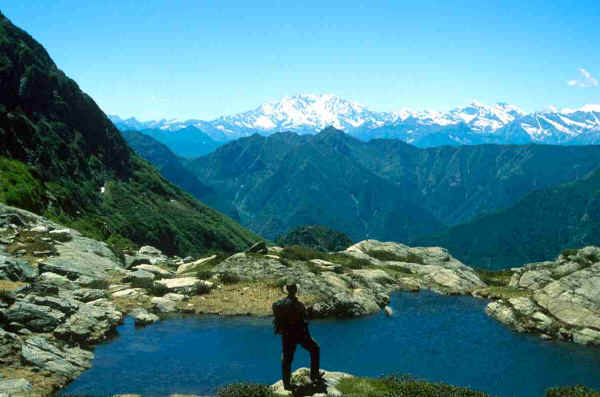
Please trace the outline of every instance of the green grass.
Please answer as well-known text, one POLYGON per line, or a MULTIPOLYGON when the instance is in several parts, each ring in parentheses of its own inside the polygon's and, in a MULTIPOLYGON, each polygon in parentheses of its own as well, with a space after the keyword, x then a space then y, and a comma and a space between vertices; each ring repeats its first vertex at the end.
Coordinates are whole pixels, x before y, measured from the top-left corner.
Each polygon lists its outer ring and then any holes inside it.
POLYGON ((438 397, 442 396, 465 397, 489 397, 488 394, 462 387, 458 387, 440 383, 434 383, 420 380, 416 380, 410 377, 406 377, 389 376, 377 379, 369 378, 348 378, 341 380, 337 387, 342 393, 344 397, 438 397))
POLYGON ((481 280, 490 286, 507 286, 509 283, 513 274, 511 270, 507 269, 494 271, 495 270, 480 269, 474 268, 475 272, 477 273, 481 280))
POLYGON ((274 397, 274 393, 270 387, 265 385, 254 383, 235 383, 219 388, 217 391, 216 397, 274 397))
POLYGON ((307 261, 313 259, 321 259, 326 260, 328 255, 326 253, 313 248, 296 245, 293 245, 282 248, 284 249, 278 254, 282 258, 292 260, 298 260, 307 261))
POLYGON ((17 206, 35 212, 40 210, 44 205, 46 201, 45 190, 39 178, 33 169, 20 162, 4 157, 0 157, 0 201, 12 206, 17 206))
POLYGON ((406 262, 411 263, 424 264, 423 259, 414 253, 408 252, 404 255, 398 255, 394 253, 388 251, 382 250, 373 250, 366 253, 369 254, 368 255, 379 260, 384 261, 391 261, 406 262))
POLYGON ((548 389, 546 396, 549 397, 600 397, 600 392, 589 389, 582 385, 578 385, 574 386, 562 387, 557 387, 548 389))

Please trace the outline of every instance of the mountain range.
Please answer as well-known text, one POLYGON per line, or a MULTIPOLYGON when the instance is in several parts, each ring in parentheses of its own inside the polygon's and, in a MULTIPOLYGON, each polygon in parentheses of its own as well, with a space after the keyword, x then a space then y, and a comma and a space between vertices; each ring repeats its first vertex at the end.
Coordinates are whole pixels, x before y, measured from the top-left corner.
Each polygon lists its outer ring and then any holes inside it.
POLYGON ((300 134, 314 134, 329 126, 342 130, 364 141, 377 138, 396 138, 419 147, 489 143, 512 144, 537 143, 579 145, 600 143, 600 105, 587 105, 579 109, 550 109, 541 112, 525 113, 517 107, 506 103, 500 103, 490 106, 474 101, 468 105, 445 112, 403 109, 393 112, 377 112, 357 103, 332 95, 310 95, 288 96, 277 102, 265 103, 253 110, 229 116, 221 117, 211 121, 166 119, 155 121, 141 122, 134 118, 124 119, 111 115, 111 119, 120 130, 155 130, 168 131, 183 135, 186 128, 194 127, 216 142, 225 142, 254 134, 269 135, 278 132, 296 132, 300 134))
MULTIPOLYGON (((211 189, 200 199, 237 220, 242 224, 267 238, 274 238, 298 226, 318 224, 342 231, 355 241, 367 238, 405 242, 421 241, 454 249, 453 254, 475 266, 500 267, 520 265, 528 261, 551 258, 575 241, 600 242, 597 236, 581 230, 583 224, 561 223, 563 237, 538 241, 555 241, 543 250, 528 250, 527 246, 513 252, 511 256, 496 256, 502 248, 483 243, 480 250, 467 250, 468 244, 459 245, 472 236, 475 242, 498 236, 494 244, 512 240, 513 245, 532 241, 529 233, 534 227, 523 214, 513 220, 514 226, 521 225, 520 233, 497 226, 498 233, 483 233, 488 217, 500 211, 509 211, 532 193, 575 181, 585 182, 600 166, 600 146, 518 145, 489 145, 444 146, 422 149, 395 139, 376 139, 365 142, 333 128, 328 128, 315 135, 302 135, 295 133, 276 133, 267 137, 257 134, 228 143, 209 155, 185 162, 185 166, 211 189), (476 229, 460 227, 481 218, 476 229), (462 231, 462 237, 456 240, 449 237, 462 231)), ((581 208, 572 208, 595 198, 569 201, 567 193, 554 202, 558 212, 584 215, 581 208)), ((541 229, 535 236, 544 235, 543 223, 558 224, 544 208, 529 205, 530 216, 541 229)), ((595 216, 587 215, 591 223, 595 222, 595 216)), ((549 227, 547 233, 555 233, 549 227)))

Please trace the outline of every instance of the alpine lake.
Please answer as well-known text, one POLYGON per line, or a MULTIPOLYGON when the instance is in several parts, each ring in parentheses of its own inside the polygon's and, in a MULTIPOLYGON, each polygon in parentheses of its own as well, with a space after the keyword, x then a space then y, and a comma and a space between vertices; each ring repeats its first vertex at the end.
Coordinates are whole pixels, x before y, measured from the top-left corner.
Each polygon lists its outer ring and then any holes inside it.
MULTIPOLYGON (((321 346, 321 367, 326 370, 347 372, 359 376, 376 377, 389 374, 410 375, 416 378, 468 387, 504 397, 543 396, 546 389, 553 386, 581 384, 600 390, 600 349, 557 341, 545 341, 536 336, 516 333, 486 315, 484 311, 487 301, 466 296, 441 296, 430 292, 410 293, 400 292, 392 295, 393 314, 389 317, 383 312, 371 316, 355 319, 316 320, 310 323, 311 334, 321 346)), ((147 396, 166 396, 173 393, 205 395, 214 393, 219 386, 235 382, 256 382, 271 384, 280 378, 281 337, 274 335, 270 318, 202 316, 176 316, 143 328, 136 328, 129 317, 118 329, 119 337, 96 347, 93 367, 61 391, 61 394, 103 396, 117 394, 135 393, 147 396)), ((293 369, 310 364, 308 355, 300 346, 296 353, 293 369)))

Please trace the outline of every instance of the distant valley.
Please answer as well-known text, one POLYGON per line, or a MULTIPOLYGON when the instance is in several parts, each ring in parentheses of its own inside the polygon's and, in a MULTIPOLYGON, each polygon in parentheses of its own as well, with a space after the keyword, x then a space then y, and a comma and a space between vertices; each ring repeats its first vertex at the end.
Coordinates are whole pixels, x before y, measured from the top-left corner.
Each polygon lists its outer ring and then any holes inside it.
MULTIPOLYGON (((205 187, 197 196, 204 202, 230 216, 255 232, 272 239, 297 226, 319 224, 345 232, 355 241, 367 238, 445 246, 470 265, 495 268, 520 265, 525 262, 555 257, 562 248, 598 243, 596 229, 600 223, 593 208, 600 192, 593 188, 597 177, 592 173, 600 167, 600 146, 504 145, 447 146, 421 149, 398 140, 380 139, 364 142, 331 127, 315 135, 301 135, 294 133, 277 133, 267 137, 255 135, 228 143, 209 155, 189 160, 179 160, 205 187), (577 192, 578 200, 569 199, 572 190, 577 192)), ((139 154, 153 161, 149 154, 138 148, 139 154)))

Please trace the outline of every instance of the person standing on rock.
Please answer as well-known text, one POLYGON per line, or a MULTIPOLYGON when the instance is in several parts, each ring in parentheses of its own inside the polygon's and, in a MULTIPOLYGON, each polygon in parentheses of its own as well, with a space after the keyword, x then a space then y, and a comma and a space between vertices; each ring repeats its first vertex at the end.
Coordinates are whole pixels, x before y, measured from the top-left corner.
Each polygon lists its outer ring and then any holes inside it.
POLYGON ((272 306, 274 317, 273 321, 275 333, 282 335, 282 379, 285 390, 291 390, 291 366, 297 345, 299 344, 310 353, 311 367, 310 378, 315 383, 321 380, 321 374, 319 373, 320 361, 320 347, 310 335, 307 320, 307 312, 305 306, 297 299, 297 284, 291 283, 286 286, 287 293, 287 297, 275 302, 272 306))

